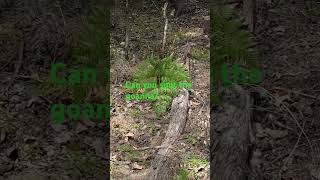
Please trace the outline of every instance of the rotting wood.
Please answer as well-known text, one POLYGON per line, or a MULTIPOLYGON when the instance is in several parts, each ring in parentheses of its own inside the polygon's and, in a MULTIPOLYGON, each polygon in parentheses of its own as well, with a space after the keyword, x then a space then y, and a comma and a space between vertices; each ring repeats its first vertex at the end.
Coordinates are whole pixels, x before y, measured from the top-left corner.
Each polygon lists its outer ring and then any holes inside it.
POLYGON ((179 96, 174 99, 171 108, 171 120, 167 132, 163 141, 157 154, 151 164, 148 175, 145 179, 152 180, 166 180, 171 179, 175 173, 174 169, 177 163, 174 159, 174 151, 172 147, 175 142, 183 131, 184 127, 185 127, 188 113, 188 107, 189 93, 186 89, 182 89, 182 91, 179 96))
POLYGON ((211 179, 218 180, 246 180, 248 177, 249 163, 249 148, 250 142, 251 122, 250 122, 252 111, 251 113, 250 107, 252 103, 251 99, 247 91, 243 90, 240 86, 235 85, 223 90, 221 94, 222 104, 216 111, 211 111, 210 134, 211 132, 211 145, 210 150, 211 154, 210 158, 211 172, 211 179))

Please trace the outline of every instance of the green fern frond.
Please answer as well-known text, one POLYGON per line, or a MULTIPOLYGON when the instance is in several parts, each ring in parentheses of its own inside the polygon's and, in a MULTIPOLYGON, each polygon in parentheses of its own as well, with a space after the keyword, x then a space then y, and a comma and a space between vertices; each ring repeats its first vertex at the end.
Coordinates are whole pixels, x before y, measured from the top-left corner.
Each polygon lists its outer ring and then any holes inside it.
POLYGON ((213 45, 210 51, 212 62, 213 68, 212 72, 211 77, 213 81, 213 85, 218 88, 221 83, 222 78, 221 73, 222 65, 227 64, 232 64, 236 63, 244 65, 248 65, 252 67, 257 67, 258 53, 254 50, 250 48, 252 43, 250 37, 250 33, 246 31, 241 29, 242 25, 240 21, 234 18, 235 16, 232 12, 231 8, 224 6, 218 6, 211 10, 211 28, 212 30, 210 39, 213 45))
MULTIPOLYGON (((152 54, 152 55, 139 65, 137 71, 134 73, 133 78, 135 82, 145 83, 150 82, 156 82, 159 78, 162 84, 167 82, 174 83, 185 82, 189 82, 190 80, 187 73, 182 66, 172 54, 161 59, 157 57, 152 54)), ((152 93, 158 93, 159 95, 158 99, 153 102, 153 107, 157 115, 159 116, 166 112, 168 108, 171 104, 172 100, 178 93, 178 89, 166 89, 160 88, 160 84, 158 84, 158 88, 154 89, 146 90, 147 92, 152 93)))

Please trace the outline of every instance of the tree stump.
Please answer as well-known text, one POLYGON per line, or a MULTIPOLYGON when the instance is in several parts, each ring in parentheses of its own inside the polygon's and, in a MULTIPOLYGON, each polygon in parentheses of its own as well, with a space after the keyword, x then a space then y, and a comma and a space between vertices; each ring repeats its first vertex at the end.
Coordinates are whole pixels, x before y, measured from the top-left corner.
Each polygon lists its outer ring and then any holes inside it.
POLYGON ((211 145, 210 150, 211 154, 210 158, 211 174, 211 179, 216 180, 246 180, 248 176, 249 164, 249 152, 251 121, 250 123, 251 112, 250 108, 252 103, 251 99, 247 91, 243 90, 239 85, 234 85, 229 88, 223 90, 221 94, 222 104, 215 112, 211 111, 211 121, 210 125, 211 139, 211 145))

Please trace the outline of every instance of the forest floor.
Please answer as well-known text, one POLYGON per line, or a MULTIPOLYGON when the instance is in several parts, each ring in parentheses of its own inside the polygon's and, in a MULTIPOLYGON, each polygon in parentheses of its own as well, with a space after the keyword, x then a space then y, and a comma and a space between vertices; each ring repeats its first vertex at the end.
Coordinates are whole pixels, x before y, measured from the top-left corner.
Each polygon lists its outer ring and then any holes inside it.
POLYGON ((258 89, 269 98, 268 103, 263 103, 263 106, 255 109, 256 148, 253 159, 254 166, 260 170, 256 173, 257 177, 264 179, 320 179, 319 138, 318 130, 320 127, 319 116, 320 106, 319 102, 320 96, 319 85, 320 73, 319 69, 320 53, 320 13, 319 15, 320 5, 313 6, 314 10, 311 12, 300 8, 293 4, 285 3, 274 7, 264 4, 258 4, 258 25, 256 33, 256 42, 258 42, 258 47, 262 52, 262 64, 265 76, 263 82, 258 89))
MULTIPOLYGON (((161 43, 163 35, 164 21, 159 3, 159 5, 153 7, 152 5, 134 12, 130 23, 130 53, 132 58, 127 63, 117 49, 121 49, 121 44, 124 40, 125 34, 124 17, 123 8, 114 10, 112 18, 117 19, 115 28, 112 33, 111 40, 112 51, 118 54, 111 66, 112 80, 111 94, 112 99, 111 130, 111 170, 112 178, 117 179, 141 179, 145 178, 148 169, 158 150, 156 147, 161 145, 170 121, 170 111, 161 117, 157 117, 150 103, 138 101, 124 102, 124 96, 125 92, 123 85, 126 81, 130 81, 136 66, 139 62, 143 61, 145 57, 150 55, 152 47, 161 47, 161 43), (123 67, 132 67, 126 69, 123 67)), ((187 171, 188 179, 207 179, 209 168, 209 75, 210 71, 209 56, 209 43, 208 32, 205 32, 209 24, 209 13, 207 8, 200 3, 193 2, 188 9, 193 14, 185 13, 178 17, 169 16, 168 31, 168 53, 174 52, 181 59, 185 53, 187 44, 190 44, 192 48, 187 57, 190 61, 191 66, 190 75, 193 84, 189 101, 189 113, 187 117, 187 123, 184 132, 175 144, 173 148, 177 153, 177 162, 183 160, 180 164, 180 172, 175 172, 180 175, 187 171)))
MULTIPOLYGON (((59 17, 52 21, 44 14, 35 17, 24 13, 25 18, 17 25, 15 20, 21 18, 21 14, 8 10, 1 12, 0 33, 16 25, 24 34, 24 46, 20 46, 12 39, 0 39, 1 46, 0 73, 0 179, 61 179, 105 179, 108 152, 106 152, 109 136, 106 132, 106 123, 80 120, 75 122, 67 121, 61 125, 54 124, 48 116, 51 102, 65 102, 70 100, 70 95, 60 88, 53 88, 42 82, 47 80, 50 69, 49 65, 57 58, 66 58, 68 53, 66 49, 63 34, 69 31, 79 31, 80 19, 69 14, 65 19, 59 17), (65 32, 48 33, 53 23, 58 28, 53 28, 59 30, 64 20, 66 24, 65 32), (54 49, 48 42, 57 44, 54 49), (17 74, 13 74, 20 65, 17 74), (23 47, 23 51, 15 50, 23 47)), ((262 65, 265 76, 262 84, 256 88, 266 97, 261 107, 254 107, 254 126, 256 130, 256 142, 251 165, 257 170, 255 179, 320 179, 319 113, 320 109, 320 66, 320 13, 320 6, 313 13, 297 8, 294 4, 287 3, 272 7, 267 4, 258 4, 258 21, 255 39, 258 49, 262 51, 262 65)), ((124 18, 124 9, 113 12, 115 27, 111 33, 111 81, 111 170, 113 179, 141 179, 145 174, 157 150, 155 147, 161 144, 170 120, 170 113, 158 118, 148 102, 126 102, 122 99, 125 92, 122 86, 125 81, 130 79, 136 67, 152 50, 161 45, 164 21, 160 4, 151 3, 146 7, 132 13, 130 17, 130 60, 126 61, 123 55, 125 31, 124 18)), ((209 74, 210 70, 209 59, 209 12, 206 4, 199 1, 192 1, 191 5, 187 8, 190 13, 183 13, 178 17, 169 16, 168 41, 168 50, 177 54, 181 58, 185 52, 187 43, 192 45, 192 51, 187 55, 191 63, 190 74, 194 88, 190 91, 190 105, 187 123, 184 132, 175 145, 182 170, 178 175, 188 171, 188 179, 208 179, 209 163, 209 74)))
MULTIPOLYGON (((70 42, 72 36, 65 37, 70 34, 74 37, 81 28, 83 24, 75 4, 62 4, 63 8, 56 14, 50 11, 40 12, 45 8, 40 8, 35 12, 31 7, 28 11, 20 11, 25 7, 13 0, 9 8, 1 9, 0 31, 1 35, 0 42, 0 112, 0 180, 6 180, 10 179, 37 180, 57 179, 61 180, 80 179, 108 179, 106 169, 108 157, 107 146, 108 142, 107 123, 103 121, 93 121, 80 119, 73 121, 66 117, 62 124, 53 123, 50 113, 50 105, 59 103, 71 105, 72 99, 68 88, 56 86, 48 83, 50 72, 50 65, 61 60, 66 64, 70 64, 70 42), (16 32, 24 33, 22 37, 16 36, 16 32), (65 18, 60 17, 61 12, 65 14, 65 18), (49 18, 48 13, 51 13, 49 18)), ((33 7, 39 5, 35 3, 33 7)))

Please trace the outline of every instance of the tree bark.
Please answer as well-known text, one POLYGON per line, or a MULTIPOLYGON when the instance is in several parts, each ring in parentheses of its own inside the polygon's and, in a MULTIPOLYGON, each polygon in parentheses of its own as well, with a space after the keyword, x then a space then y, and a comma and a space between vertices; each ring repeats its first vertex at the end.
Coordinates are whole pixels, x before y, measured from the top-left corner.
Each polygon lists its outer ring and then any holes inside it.
POLYGON ((249 162, 249 152, 251 121, 250 123, 251 112, 250 108, 252 103, 250 97, 247 92, 237 85, 234 85, 227 89, 224 89, 221 95, 222 101, 222 105, 218 108, 216 112, 211 111, 211 121, 210 125, 211 141, 211 145, 210 150, 211 154, 210 158, 211 174, 211 179, 216 180, 245 180, 248 178, 249 162))

